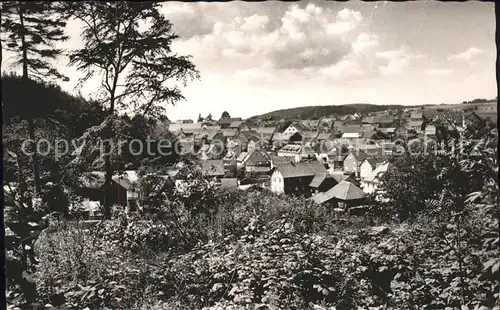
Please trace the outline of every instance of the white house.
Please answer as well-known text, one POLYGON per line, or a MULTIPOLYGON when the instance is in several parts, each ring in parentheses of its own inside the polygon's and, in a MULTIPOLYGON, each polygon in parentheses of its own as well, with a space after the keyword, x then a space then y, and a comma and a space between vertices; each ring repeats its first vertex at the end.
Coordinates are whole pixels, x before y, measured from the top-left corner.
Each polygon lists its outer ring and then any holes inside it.
POLYGON ((292 135, 298 132, 311 131, 311 129, 301 123, 296 123, 289 125, 283 132, 284 134, 288 134, 292 135))
POLYGON ((389 167, 389 163, 390 162, 386 161, 374 169, 371 175, 371 176, 361 180, 361 186, 364 192, 369 194, 375 192, 380 185, 380 178, 384 173, 388 171, 389 167))
POLYGON ((376 162, 374 158, 366 158, 361 162, 360 167, 360 179, 362 180, 367 179, 372 177, 373 172, 376 168, 376 162))
POLYGON ((278 194, 283 194, 285 190, 284 179, 284 178, 281 172, 277 169, 275 169, 272 174, 271 177, 271 191, 278 194))
POLYGON ((280 164, 274 167, 271 176, 271 191, 278 194, 294 194, 292 195, 310 194, 311 190, 310 185, 316 174, 326 174, 327 171, 322 163, 316 161, 309 163, 305 162, 297 163, 280 164))

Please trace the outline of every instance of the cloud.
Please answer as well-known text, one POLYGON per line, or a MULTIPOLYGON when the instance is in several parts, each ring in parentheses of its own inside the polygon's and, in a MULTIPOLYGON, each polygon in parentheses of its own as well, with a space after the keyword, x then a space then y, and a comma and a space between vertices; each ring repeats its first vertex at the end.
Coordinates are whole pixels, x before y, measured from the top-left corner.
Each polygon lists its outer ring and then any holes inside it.
MULTIPOLYGON (((338 12, 330 9, 326 9, 311 3, 304 7, 294 4, 287 9, 271 22, 271 18, 266 15, 253 14, 245 17, 241 16, 234 18, 220 20, 211 24, 211 31, 206 34, 206 26, 196 30, 199 34, 190 37, 177 45, 178 49, 193 55, 195 59, 238 58, 241 64, 248 64, 251 68, 263 61, 270 61, 274 70, 301 70, 307 68, 316 68, 335 65, 354 49, 349 38, 362 20, 361 12, 345 9, 338 12), (281 21, 276 24, 274 20, 281 21)), ((177 18, 182 14, 186 14, 186 20, 181 24, 188 24, 187 20, 200 18, 200 24, 208 26, 210 23, 203 22, 203 17, 198 15, 195 9, 191 10, 186 9, 189 4, 185 3, 175 8, 171 8, 167 16, 177 18)), ((371 42, 359 42, 355 49, 362 49, 362 45, 371 42)))
MULTIPOLYGON (((398 49, 381 50, 381 36, 372 32, 369 23, 360 12, 346 8, 337 10, 310 3, 306 5, 294 3, 273 12, 261 10, 240 10, 238 14, 230 15, 216 13, 212 6, 208 14, 212 22, 203 21, 204 16, 195 14, 202 24, 211 25, 211 29, 207 34, 200 30, 200 34, 173 43, 173 51, 193 55, 193 60, 200 70, 223 73, 241 81, 254 83, 273 80, 272 76, 303 78, 318 78, 330 82, 334 80, 338 82, 369 78, 373 78, 377 76, 398 73, 409 67, 413 62, 425 57, 412 53, 408 46, 402 46, 398 49), (212 14, 219 14, 216 19, 212 14)), ((171 14, 186 14, 189 20, 198 9, 198 4, 184 3, 176 9, 171 8, 171 14), (187 6, 195 6, 197 9, 188 10, 187 6)))
POLYGON ((454 70, 450 69, 432 69, 427 71, 427 73, 430 75, 447 75, 453 73, 454 70))
POLYGON ((461 61, 469 61, 474 57, 482 53, 482 49, 481 51, 480 49, 475 47, 472 47, 461 53, 453 55, 448 56, 448 60, 452 61, 456 60, 461 61))
POLYGON ((275 80, 275 76, 269 73, 269 71, 265 69, 267 68, 262 68, 256 67, 258 68, 252 68, 241 70, 236 71, 233 76, 237 79, 241 80, 244 82, 255 83, 253 82, 262 83, 274 82, 275 80))
POLYGON ((382 51, 376 52, 375 56, 387 63, 379 66, 380 72, 385 75, 392 74, 396 74, 401 72, 405 69, 410 65, 412 61, 417 60, 421 60, 425 58, 425 56, 421 54, 412 54, 407 46, 403 45, 399 49, 382 51))
POLYGON ((189 39, 193 37, 207 35, 212 33, 214 24, 217 22, 224 22, 228 21, 230 16, 234 16, 235 14, 234 6, 226 5, 222 6, 221 3, 205 3, 199 2, 195 3, 171 1, 167 1, 162 4, 162 8, 160 10, 173 25, 173 31, 183 39, 189 39))
POLYGON ((358 36, 352 44, 352 51, 357 54, 364 52, 378 46, 379 42, 378 41, 379 39, 377 35, 365 33, 363 32, 358 35, 358 36))

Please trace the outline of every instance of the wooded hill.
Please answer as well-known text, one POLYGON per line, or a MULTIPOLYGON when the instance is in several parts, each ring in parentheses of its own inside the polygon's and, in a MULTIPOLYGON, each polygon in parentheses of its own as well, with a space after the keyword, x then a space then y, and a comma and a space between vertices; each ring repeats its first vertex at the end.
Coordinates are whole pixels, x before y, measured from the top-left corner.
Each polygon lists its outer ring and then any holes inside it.
POLYGON ((345 115, 357 113, 363 114, 391 109, 398 109, 407 108, 411 106, 393 105, 377 105, 362 103, 356 104, 337 105, 325 106, 311 106, 299 107, 288 109, 275 110, 267 113, 250 117, 253 119, 262 118, 266 118, 275 120, 279 120, 283 118, 287 120, 292 119, 317 119, 323 117, 327 117, 335 115, 345 115))

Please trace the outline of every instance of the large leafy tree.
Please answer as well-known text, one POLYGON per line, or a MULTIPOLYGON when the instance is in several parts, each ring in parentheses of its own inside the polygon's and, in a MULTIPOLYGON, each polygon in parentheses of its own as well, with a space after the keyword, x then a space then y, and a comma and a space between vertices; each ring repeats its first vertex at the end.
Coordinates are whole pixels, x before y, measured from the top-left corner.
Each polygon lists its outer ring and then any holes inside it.
MULTIPOLYGON (((164 104, 174 104, 184 98, 179 88, 173 82, 177 80, 185 81, 198 77, 198 72, 188 56, 180 56, 171 52, 171 43, 179 37, 172 32, 172 25, 159 11, 160 2, 82 2, 69 4, 72 15, 83 23, 82 37, 85 47, 70 53, 70 64, 77 66, 78 70, 86 72, 82 82, 95 75, 101 78, 101 100, 109 116, 123 109, 145 115, 159 117, 164 110, 164 104)), ((105 193, 110 193, 113 170, 109 154, 110 147, 106 145, 104 157, 106 174, 105 193)), ((110 202, 105 198, 105 216, 110 217, 110 202)), ((114 135, 112 127, 106 133, 107 137, 114 135)))
MULTIPOLYGON (((67 79, 53 65, 51 61, 55 59, 62 53, 61 49, 55 47, 56 43, 68 39, 63 30, 66 23, 62 4, 57 2, 46 2, 8 1, 2 3, 2 21, 1 26, 2 40, 6 43, 1 46, 14 54, 14 66, 22 68, 22 77, 24 82, 28 83, 30 79, 46 79, 57 78, 67 79)), ((32 97, 29 100, 30 108, 25 115, 28 123, 29 138, 35 142, 35 119, 40 111, 35 101, 41 99, 32 97)), ((41 194, 40 169, 35 147, 32 156, 36 193, 41 194)))

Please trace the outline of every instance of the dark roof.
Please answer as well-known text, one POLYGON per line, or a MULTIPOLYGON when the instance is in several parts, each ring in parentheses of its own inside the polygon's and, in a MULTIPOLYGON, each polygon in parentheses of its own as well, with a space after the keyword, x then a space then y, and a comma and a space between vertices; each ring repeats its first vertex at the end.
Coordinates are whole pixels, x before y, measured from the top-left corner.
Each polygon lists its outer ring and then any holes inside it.
POLYGON ((344 181, 348 180, 351 176, 351 175, 344 174, 344 172, 334 172, 330 175, 339 183, 342 181, 344 181))
POLYGON ((377 160, 373 157, 368 157, 370 158, 365 158, 363 161, 363 162, 366 161, 370 164, 372 168, 375 168, 377 163, 377 160))
POLYGON ((326 179, 333 179, 333 178, 329 173, 325 172, 326 173, 319 173, 315 175, 309 186, 314 188, 318 188, 326 179))
POLYGON ((224 173, 224 169, 223 160, 206 160, 201 162, 202 168, 202 172, 204 176, 223 176, 225 172, 224 173))
POLYGON ((477 116, 478 116, 482 119, 489 119, 496 124, 498 120, 498 118, 497 120, 498 115, 497 113, 485 112, 478 112, 480 111, 475 112, 477 116))
POLYGON ((316 161, 309 163, 304 162, 294 163, 282 164, 276 165, 276 169, 282 174, 284 178, 293 178, 302 177, 313 176, 317 173, 323 173, 327 172, 325 168, 322 163, 316 161))
POLYGON ((289 126, 291 126, 295 127, 299 132, 306 131, 311 131, 311 128, 308 126, 302 123, 298 122, 296 123, 294 123, 289 126))
POLYGON ((358 162, 360 162, 369 156, 366 153, 360 149, 356 149, 358 150, 353 150, 348 153, 353 154, 354 158, 355 157, 358 162))

